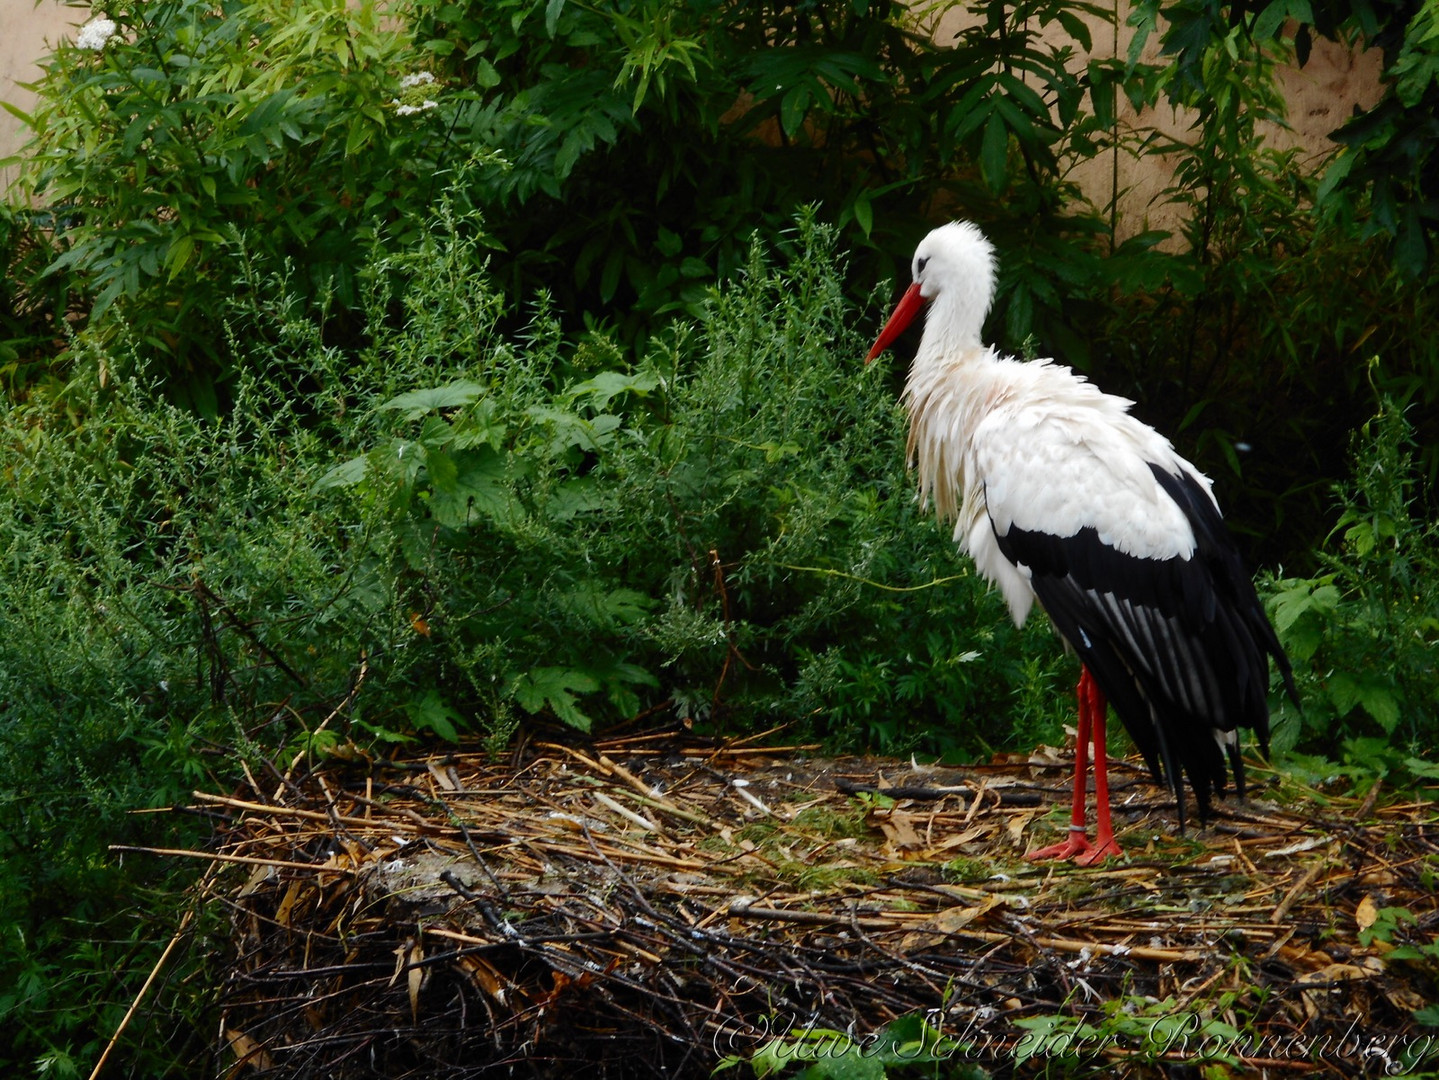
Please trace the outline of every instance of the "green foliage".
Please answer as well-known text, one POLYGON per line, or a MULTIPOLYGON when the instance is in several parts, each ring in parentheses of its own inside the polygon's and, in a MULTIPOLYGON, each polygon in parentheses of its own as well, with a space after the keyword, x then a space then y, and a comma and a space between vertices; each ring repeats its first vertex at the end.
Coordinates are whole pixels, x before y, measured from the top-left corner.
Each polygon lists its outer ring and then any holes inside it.
POLYGON ((0 982, 30 989, 4 1003, 8 1047, 0 1044, 0 1061, 15 1070, 32 1055, 55 1053, 93 1059, 98 1040, 114 1028, 135 985, 109 972, 149 968, 151 943, 169 936, 168 905, 137 891, 137 881, 183 880, 184 870, 120 865, 105 850, 112 843, 176 844, 196 829, 171 815, 134 817, 131 811, 186 802, 193 787, 211 787, 234 767, 233 748, 262 768, 248 748, 252 736, 274 744, 266 722, 342 694, 351 676, 344 644, 295 667, 290 648, 329 642, 334 581, 326 582, 327 536, 274 466, 296 437, 268 402, 253 402, 254 416, 274 415, 276 425, 255 427, 248 417, 213 426, 155 402, 141 387, 122 382, 100 392, 93 371, 54 400, 6 411, 3 423, 8 473, 0 519, 0 551, 5 561, 0 669, 0 912, 8 933, 0 948, 0 982))
MULTIPOLYGON (((1154 246, 1163 237, 1139 235, 1099 267, 1129 298, 1074 314, 1098 319, 1083 336, 1094 343, 1086 361, 1099 379, 1138 398, 1140 415, 1176 436, 1181 448, 1217 479, 1230 525, 1247 534, 1254 562, 1309 568, 1309 548, 1326 527, 1325 482, 1344 475, 1343 445, 1332 436, 1362 424, 1370 388, 1356 355, 1380 354, 1383 365, 1368 377, 1399 400, 1424 405, 1415 418, 1431 415, 1439 390, 1439 364, 1432 289, 1401 280, 1368 235, 1367 207, 1351 200, 1349 216, 1314 211, 1329 195, 1314 166, 1293 151, 1274 150, 1259 125, 1283 125, 1284 107, 1276 77, 1280 65, 1305 56, 1305 34, 1292 41, 1278 33, 1286 18, 1305 19, 1309 10, 1280 1, 1220 7, 1187 1, 1172 5, 1141 4, 1130 19, 1139 27, 1129 54, 1137 58, 1149 33, 1161 33, 1163 68, 1153 91, 1188 109, 1194 124, 1180 139, 1151 141, 1144 152, 1165 152, 1177 165, 1166 198, 1179 207, 1186 249, 1173 253, 1154 246)), ((1434 423, 1421 419, 1422 467, 1431 486, 1439 466, 1434 423)))
POLYGON ((1353 483, 1339 491, 1341 511, 1327 550, 1320 554, 1325 569, 1316 577, 1275 580, 1269 587, 1268 603, 1277 630, 1295 666, 1304 711, 1299 718, 1286 711, 1276 728, 1275 744, 1280 750, 1300 743, 1335 757, 1342 745, 1350 756, 1383 773, 1403 764, 1411 748, 1427 747, 1434 734, 1433 719, 1439 708, 1439 526, 1416 515, 1411 430, 1401 409, 1387 398, 1353 443, 1353 483), (1390 748, 1387 754, 1375 756, 1378 747, 1390 748))
POLYGON ((230 371, 217 309, 243 273, 241 244, 256 256, 294 262, 296 285, 348 307, 358 299, 354 276, 365 247, 355 239, 426 205, 438 169, 460 166, 469 151, 447 148, 447 134, 429 109, 401 116, 401 98, 416 96, 400 82, 416 59, 395 19, 376 4, 307 0, 300 4, 236 3, 219 6, 188 0, 164 0, 111 10, 118 31, 98 51, 63 44, 51 55, 35 88, 41 102, 27 119, 33 137, 22 160, 24 189, 56 213, 55 254, 45 273, 89 294, 88 319, 107 337, 127 331, 169 361, 154 373, 175 379, 178 392, 213 410, 215 378, 230 371))
POLYGON ((1092 1017, 1076 1014, 1046 1014, 1014 1020, 1015 1025, 1026 1030, 1013 1048, 1016 1063, 1048 1061, 1071 1067, 1086 1059, 1096 1059, 1115 1048, 1122 1049, 1127 1060, 1137 1063, 1162 1061, 1167 1054, 1185 1050, 1186 1057, 1207 1063, 1239 1065, 1237 1044, 1245 1037, 1241 1031, 1218 1017, 1235 1003, 1236 994, 1222 994, 1215 1007, 1189 1003, 1182 1011, 1173 997, 1162 1000, 1131 995, 1101 1002, 1102 1016, 1092 1017))
POLYGON ((1439 21, 1432 3, 1405 5, 1414 11, 1401 36, 1391 31, 1385 49, 1386 94, 1381 101, 1365 113, 1349 120, 1334 136, 1344 148, 1325 174, 1322 192, 1326 211, 1347 215, 1355 213, 1356 194, 1368 195, 1367 230, 1392 238, 1392 259, 1402 274, 1421 281, 1433 266, 1434 237, 1439 230, 1439 215, 1436 211, 1433 148, 1439 136, 1439 21), (1393 37, 1401 37, 1396 50, 1393 37))
POLYGON ((8 202, 0 207, 0 263, 7 271, 0 279, 0 379, 7 388, 28 382, 49 365, 54 341, 65 315, 72 283, 63 277, 45 277, 44 270, 51 260, 47 229, 54 221, 49 213, 36 213, 8 202))
MULTIPOLYGON (((280 11, 259 2, 206 9, 184 0, 116 11, 119 32, 98 52, 62 45, 40 83, 26 183, 60 211, 50 276, 17 266, 49 329, 27 323, 15 370, 22 384, 53 369, 57 298, 72 298, 100 335, 128 332, 148 340, 174 395, 210 413, 225 407, 235 365, 214 315, 248 258, 295 266, 294 284, 330 304, 326 340, 355 344, 369 321, 356 275, 370 236, 398 252, 412 244, 439 191, 485 217, 511 332, 524 322, 515 312, 541 290, 569 336, 608 327, 633 363, 655 331, 676 318, 700 318, 709 288, 744 271, 753 233, 780 251, 797 208, 812 205, 840 230, 852 299, 901 274, 913 244, 938 215, 979 219, 1002 251, 1000 293, 990 335, 1013 350, 1033 334, 1039 350, 1090 371, 1106 388, 1129 395, 1209 473, 1223 473, 1226 511, 1252 540, 1254 560, 1303 566, 1310 539, 1322 528, 1321 481, 1343 470, 1330 432, 1357 426, 1358 346, 1385 356, 1384 386, 1398 396, 1433 405, 1439 386, 1433 291, 1399 285, 1364 236, 1364 206, 1318 219, 1307 212, 1317 180, 1295 156, 1266 150, 1254 123, 1280 113, 1273 71, 1292 51, 1276 32, 1288 7, 1269 5, 1257 16, 1186 3, 1138 9, 1140 28, 1165 33, 1165 65, 1125 58, 1088 60, 1093 22, 1114 12, 1083 0, 1033 0, 975 7, 950 41, 931 37, 951 3, 920 11, 895 2, 776 5, 540 0, 402 0, 384 9, 316 0, 280 11), (1158 232, 1113 245, 1114 207, 1089 208, 1078 197, 1074 169, 1112 151, 1179 162, 1170 198, 1187 210, 1186 251, 1160 247, 1158 232), (1194 131, 1177 143, 1120 118, 1120 99, 1142 108, 1166 93, 1193 109, 1194 131)), ((1429 481, 1439 469, 1439 432, 1421 428, 1429 481)))
MULTIPOLYGON (((1377 909, 1372 922, 1359 928, 1358 937, 1361 946, 1379 949, 1386 965, 1406 965, 1424 973, 1432 985, 1439 984, 1439 944, 1420 926, 1418 917, 1407 908, 1390 906, 1377 909)), ((1431 1002, 1412 1012, 1417 1023, 1432 1027, 1439 1023, 1439 1007, 1431 997, 1431 1002)), ((1415 1071, 1425 1062, 1417 1046, 1405 1047, 1404 1062, 1415 1071)))
MULTIPOLYGON (((1003 254, 993 338, 1076 362, 1221 473, 1230 520, 1286 536, 1265 554, 1308 552, 1324 478, 1338 474, 1335 433, 1359 422, 1360 346, 1386 357, 1371 378, 1399 400, 1431 405, 1439 391, 1433 292, 1396 281, 1364 235, 1405 221, 1429 148, 1377 127, 1320 190, 1294 157, 1264 150, 1254 120, 1276 114, 1277 6, 1255 19, 1185 2, 1165 10, 1172 63, 1079 62, 1097 6, 1059 0, 983 5, 950 48, 905 4, 827 0, 799 5, 511 0, 211 5, 162 0, 112 11, 119 30, 98 50, 58 47, 40 80, 25 184, 51 211, 7 210, 0 223, 7 280, 0 312, 0 370, 16 393, 0 417, 6 482, 0 500, 0 927, 0 1067, 64 1075, 93 1060, 174 924, 173 893, 138 891, 156 872, 108 854, 108 843, 188 844, 197 825, 150 813, 246 769, 275 780, 304 757, 479 735, 498 750, 519 724, 551 719, 582 729, 658 714, 731 730, 784 718, 836 745, 966 756, 1055 736, 1072 677, 1042 619, 1019 633, 912 497, 892 370, 858 363, 880 314, 871 286, 893 276, 935 214, 981 219, 1003 254), (1157 233, 1109 244, 1114 221, 1078 204, 1070 170, 1112 148, 1179 157, 1171 198, 1189 211, 1185 252, 1166 251, 1157 233), (1168 91, 1195 110, 1193 137, 1171 144, 1118 124, 1119 94, 1140 106, 1168 91), (1372 185, 1372 209, 1351 198, 1354 182, 1372 185)), ((1375 420, 1358 485, 1317 575, 1274 585, 1273 610, 1303 678, 1306 714, 1281 717, 1279 740, 1349 757, 1348 767, 1428 774, 1409 747, 1433 734, 1438 555, 1392 409, 1375 420)), ((134 1072, 183 1073, 194 1060, 195 1004, 180 1001, 164 1035, 131 1047, 134 1072)), ((1411 11, 1395 56, 1403 98, 1423 108, 1434 88, 1425 22, 1411 11)), ((1435 436, 1415 409, 1431 483, 1435 436)))
MULTIPOLYGON (((505 207, 488 218, 497 242, 513 254, 508 283, 513 296, 546 287, 572 316, 603 313, 625 343, 637 340, 668 313, 698 314, 708 285, 743 269, 752 232, 777 240, 799 207, 813 204, 840 229, 844 244, 864 256, 852 266, 858 297, 893 270, 928 226, 926 208, 941 200, 949 212, 977 214, 997 231, 1047 237, 1054 256, 1074 244, 1067 172, 1075 160, 1100 154, 1112 138, 1094 116, 1119 87, 1140 78, 1117 64, 1101 68, 1104 86, 1090 102, 1091 75, 1069 43, 1055 44, 1044 29, 1063 28, 1089 41, 1081 15, 1108 12, 1082 0, 1035 0, 984 7, 982 20, 941 44, 931 36, 951 3, 920 11, 891 0, 756 5, 649 1, 584 4, 530 0, 417 0, 416 38, 452 82, 474 88, 479 100, 460 109, 455 122, 468 141, 498 147, 512 168, 483 177, 475 195, 484 205, 505 207)), ((1035 314, 1029 292, 1010 320, 1021 339, 1035 314)))
POLYGON ((914 1014, 901 1017, 859 1040, 846 1032, 820 1028, 803 1028, 768 1040, 750 1058, 726 1057, 715 1070, 716 1074, 746 1062, 757 1078, 778 1077, 792 1066, 805 1066, 792 1076, 794 1080, 884 1080, 888 1076, 920 1075, 968 1078, 988 1075, 977 1066, 956 1063, 955 1058, 964 1051, 964 1046, 931 1025, 924 1016, 914 1014))
MULTIPOLYGON (((902 418, 881 370, 857 363, 863 351, 834 257, 832 233, 803 218, 792 239, 793 260, 773 269, 756 245, 735 286, 712 295, 698 328, 679 327, 657 340, 632 369, 615 346, 597 335, 571 351, 542 303, 522 349, 499 347, 446 382, 396 395, 376 409, 386 437, 330 467, 314 486, 318 498, 345 495, 378 565, 388 567, 406 607, 423 615, 447 699, 484 702, 486 716, 508 709, 549 714, 577 728, 628 717, 668 699, 681 715, 737 721, 778 708, 847 743, 975 751, 975 736, 999 738, 1000 728, 974 724, 971 713, 1006 712, 1003 677, 1036 672, 999 659, 1017 638, 992 598, 959 566, 945 532, 917 514, 902 463, 902 418), (980 678, 979 658, 994 657, 1004 671, 995 686, 980 678), (948 723, 926 736, 935 708, 948 723), (973 618, 954 618, 955 606, 977 610, 973 618)), ((454 277, 417 261, 384 304, 417 311, 444 302, 454 277)), ((438 319, 424 353, 458 356, 465 319, 438 319)), ((376 334, 379 355, 409 347, 416 324, 376 334)))

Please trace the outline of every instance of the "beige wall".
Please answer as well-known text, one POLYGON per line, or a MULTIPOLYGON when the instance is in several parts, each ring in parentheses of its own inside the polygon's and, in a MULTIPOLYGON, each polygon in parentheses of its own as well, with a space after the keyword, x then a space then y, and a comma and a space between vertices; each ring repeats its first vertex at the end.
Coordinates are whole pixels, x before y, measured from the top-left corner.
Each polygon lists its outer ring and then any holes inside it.
MULTIPOLYGON (((46 45, 72 33, 71 28, 89 19, 90 7, 68 7, 53 0, 0 0, 0 98, 28 112, 33 104, 33 96, 17 84, 34 82, 42 75, 37 61, 48 51, 46 45)), ((25 141, 26 133, 21 123, 7 112, 0 112, 0 159, 14 154, 25 141)), ((0 187, 8 187, 14 178, 15 168, 0 170, 0 187)))
MULTIPOLYGON (((1379 99, 1380 58, 1375 51, 1357 53, 1326 41, 1317 41, 1306 68, 1288 70, 1282 79, 1289 99, 1289 130, 1271 129, 1268 135, 1276 146, 1301 146, 1308 155, 1321 157, 1333 149, 1327 137, 1356 107, 1365 108, 1379 99)), ((46 44, 73 33, 73 29, 90 17, 90 6, 68 7, 54 0, 0 0, 0 97, 28 111, 33 98, 16 84, 35 80, 40 73, 35 60, 46 52, 46 44)), ((1122 153, 1085 163, 1074 175, 1090 201, 1104 208, 1118 191, 1122 235, 1130 235, 1147 227, 1174 228, 1175 210, 1165 204, 1161 191, 1169 184, 1172 163, 1148 157, 1141 163, 1122 153)), ((1190 124, 1187 117, 1166 106, 1137 115, 1122 115, 1120 123, 1154 128, 1181 139, 1190 124)), ((1112 55, 1116 45, 1121 54, 1127 50, 1131 32, 1119 13, 1117 34, 1113 22, 1096 21, 1092 25, 1096 55, 1112 55)), ((15 152, 25 139, 23 127, 10 114, 0 112, 0 158, 15 152)), ((951 10, 935 29, 938 40, 952 39, 965 14, 951 10)), ((14 178, 14 168, 0 172, 0 186, 8 186, 14 178)))

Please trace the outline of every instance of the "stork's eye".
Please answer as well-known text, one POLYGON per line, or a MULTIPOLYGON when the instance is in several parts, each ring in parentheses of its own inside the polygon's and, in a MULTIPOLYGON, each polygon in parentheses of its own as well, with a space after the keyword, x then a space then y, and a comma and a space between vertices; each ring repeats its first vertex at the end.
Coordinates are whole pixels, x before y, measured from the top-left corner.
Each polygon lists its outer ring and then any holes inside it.
POLYGON ((928 257, 920 257, 916 259, 915 268, 915 276, 922 274, 929 260, 928 257))

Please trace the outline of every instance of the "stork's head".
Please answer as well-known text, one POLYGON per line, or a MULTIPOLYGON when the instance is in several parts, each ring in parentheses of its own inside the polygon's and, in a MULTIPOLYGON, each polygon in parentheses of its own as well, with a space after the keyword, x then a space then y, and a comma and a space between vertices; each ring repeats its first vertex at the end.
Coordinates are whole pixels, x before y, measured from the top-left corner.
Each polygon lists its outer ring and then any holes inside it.
POLYGON ((933 334, 952 348, 979 348, 981 328, 993 300, 995 279, 994 249, 976 226, 967 222, 953 222, 931 231, 915 250, 912 267, 912 284, 896 306, 867 357, 867 363, 889 346, 908 326, 927 303, 934 309, 927 315, 926 340, 933 334))

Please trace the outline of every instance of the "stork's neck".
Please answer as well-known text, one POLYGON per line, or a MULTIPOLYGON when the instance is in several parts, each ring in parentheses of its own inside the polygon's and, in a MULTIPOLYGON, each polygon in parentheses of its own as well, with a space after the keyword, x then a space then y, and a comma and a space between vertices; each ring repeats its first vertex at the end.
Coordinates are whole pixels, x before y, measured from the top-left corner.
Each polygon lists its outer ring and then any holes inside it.
POLYGON ((977 333, 969 332, 967 328, 935 322, 927 325, 912 362, 912 372, 917 373, 922 370, 938 369, 952 372, 961 369, 966 369, 992 361, 995 357, 993 350, 981 343, 977 333))
POLYGON ((931 299, 919 352, 929 361, 948 362, 985 351, 981 339, 981 331, 993 297, 992 280, 982 274, 960 281, 946 282, 942 290, 931 299))

